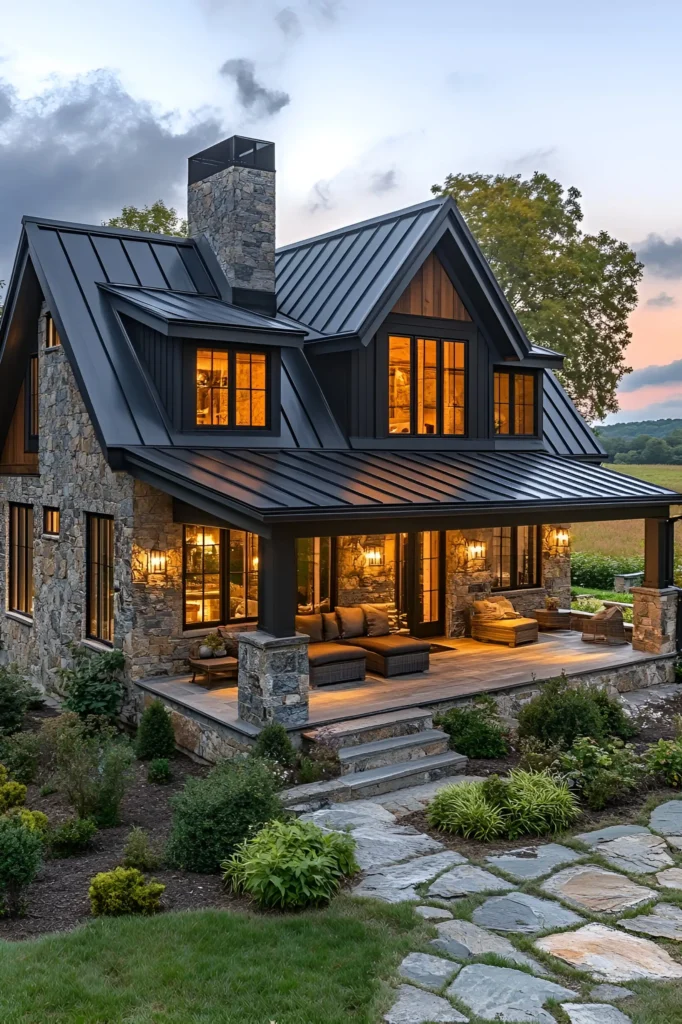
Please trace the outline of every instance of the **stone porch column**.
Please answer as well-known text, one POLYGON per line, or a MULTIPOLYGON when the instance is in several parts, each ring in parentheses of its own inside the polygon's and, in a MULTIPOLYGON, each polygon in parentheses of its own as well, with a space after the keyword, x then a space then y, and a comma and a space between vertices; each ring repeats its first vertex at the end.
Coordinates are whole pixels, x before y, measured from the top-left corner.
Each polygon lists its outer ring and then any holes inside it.
POLYGON ((631 589, 633 596, 633 649, 652 654, 674 654, 676 650, 677 608, 678 592, 671 588, 659 589, 651 587, 636 587, 631 589))
POLYGON ((309 687, 308 636, 301 635, 277 637, 261 630, 239 634, 238 711, 240 719, 260 727, 276 722, 285 726, 303 725, 308 721, 309 687))

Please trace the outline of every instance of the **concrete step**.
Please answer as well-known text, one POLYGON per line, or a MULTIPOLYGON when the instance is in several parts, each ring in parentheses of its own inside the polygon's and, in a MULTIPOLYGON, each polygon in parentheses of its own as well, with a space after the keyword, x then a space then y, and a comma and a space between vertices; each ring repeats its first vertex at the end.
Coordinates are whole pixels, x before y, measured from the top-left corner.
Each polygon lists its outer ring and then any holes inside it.
POLYGON ((365 799, 404 788, 429 782, 452 775, 465 773, 469 758, 454 751, 449 751, 410 761, 406 761, 355 773, 342 777, 342 781, 350 787, 351 799, 365 799))
POLYGON ((417 733, 391 737, 342 748, 338 751, 344 775, 419 759, 435 754, 445 753, 448 749, 449 737, 439 729, 425 729, 417 733))
POLYGON ((332 724, 321 729, 313 729, 303 732, 303 738, 310 742, 315 742, 320 733, 325 737, 332 737, 344 748, 350 747, 398 736, 413 735, 422 731, 432 729, 432 712, 421 709, 403 710, 358 718, 332 724))

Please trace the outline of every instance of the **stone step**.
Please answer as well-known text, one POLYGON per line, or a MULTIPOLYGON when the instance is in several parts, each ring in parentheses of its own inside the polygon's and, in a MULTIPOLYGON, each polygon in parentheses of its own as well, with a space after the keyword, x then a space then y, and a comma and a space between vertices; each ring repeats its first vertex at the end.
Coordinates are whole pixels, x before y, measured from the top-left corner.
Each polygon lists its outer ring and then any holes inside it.
POLYGON ((432 712, 422 709, 403 710, 357 718, 332 724, 318 729, 313 729, 303 732, 303 738, 310 742, 315 742, 320 733, 324 737, 332 737, 339 742, 341 747, 346 748, 397 736, 412 735, 432 728, 432 712))
POLYGON ((455 774, 464 774, 468 763, 468 758, 454 751, 449 751, 410 761, 406 761, 355 773, 342 777, 342 781, 350 787, 351 799, 365 799, 411 786, 422 784, 455 774))
POLYGON ((431 755, 447 752, 449 737, 439 729, 426 729, 417 733, 391 737, 342 748, 338 751, 344 775, 415 760, 431 755))

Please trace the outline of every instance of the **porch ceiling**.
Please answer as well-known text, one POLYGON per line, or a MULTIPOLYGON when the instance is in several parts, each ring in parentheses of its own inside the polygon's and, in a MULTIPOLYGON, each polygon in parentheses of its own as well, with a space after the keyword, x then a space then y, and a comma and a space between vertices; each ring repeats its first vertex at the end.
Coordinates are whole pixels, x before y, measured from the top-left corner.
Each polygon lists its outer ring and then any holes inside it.
POLYGON ((482 518, 492 515, 524 515, 541 522, 544 514, 560 515, 563 519, 665 516, 669 505, 682 502, 681 494, 601 467, 540 452, 494 452, 253 450, 193 449, 139 447, 122 449, 125 468, 175 497, 228 520, 237 518, 264 525, 371 520, 375 529, 379 520, 417 520, 421 517, 482 518))

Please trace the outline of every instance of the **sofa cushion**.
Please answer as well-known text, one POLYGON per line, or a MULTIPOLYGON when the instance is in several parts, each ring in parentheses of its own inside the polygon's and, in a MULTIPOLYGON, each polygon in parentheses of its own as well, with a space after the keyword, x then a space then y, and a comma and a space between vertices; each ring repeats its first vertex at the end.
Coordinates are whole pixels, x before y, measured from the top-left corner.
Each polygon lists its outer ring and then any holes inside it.
POLYGON ((475 616, 481 621, 496 621, 504 618, 504 612, 501 606, 496 602, 484 599, 480 601, 473 601, 473 607, 475 616))
POLYGON ((323 630, 323 637, 324 641, 334 641, 338 639, 340 635, 339 630, 339 625, 335 612, 322 612, 323 630))
POLYGON ((425 653, 430 651, 430 643, 419 639, 392 634, 378 637, 359 637, 352 642, 357 646, 385 657, 395 656, 413 653, 425 653))
POLYGON ((361 607, 365 615, 366 627, 366 634, 370 637, 384 636, 389 634, 389 616, 387 608, 385 606, 369 604, 362 604, 361 607))
POLYGON ((319 613, 309 615, 297 615, 295 618, 295 628, 297 632, 307 634, 313 643, 318 643, 323 641, 323 626, 322 617, 319 613))
POLYGON ((336 606, 336 613, 339 624, 340 636, 346 639, 358 637, 362 636, 365 631, 365 616, 361 606, 340 607, 336 606))
POLYGON ((365 660, 365 652, 359 648, 351 645, 328 642, 322 642, 308 648, 309 664, 314 667, 325 664, 358 660, 365 660))
POLYGON ((538 624, 536 619, 517 616, 513 619, 508 619, 502 618, 494 620, 479 619, 479 624, 484 625, 491 625, 496 629, 500 629, 511 632, 517 629, 533 625, 537 627, 538 624))

